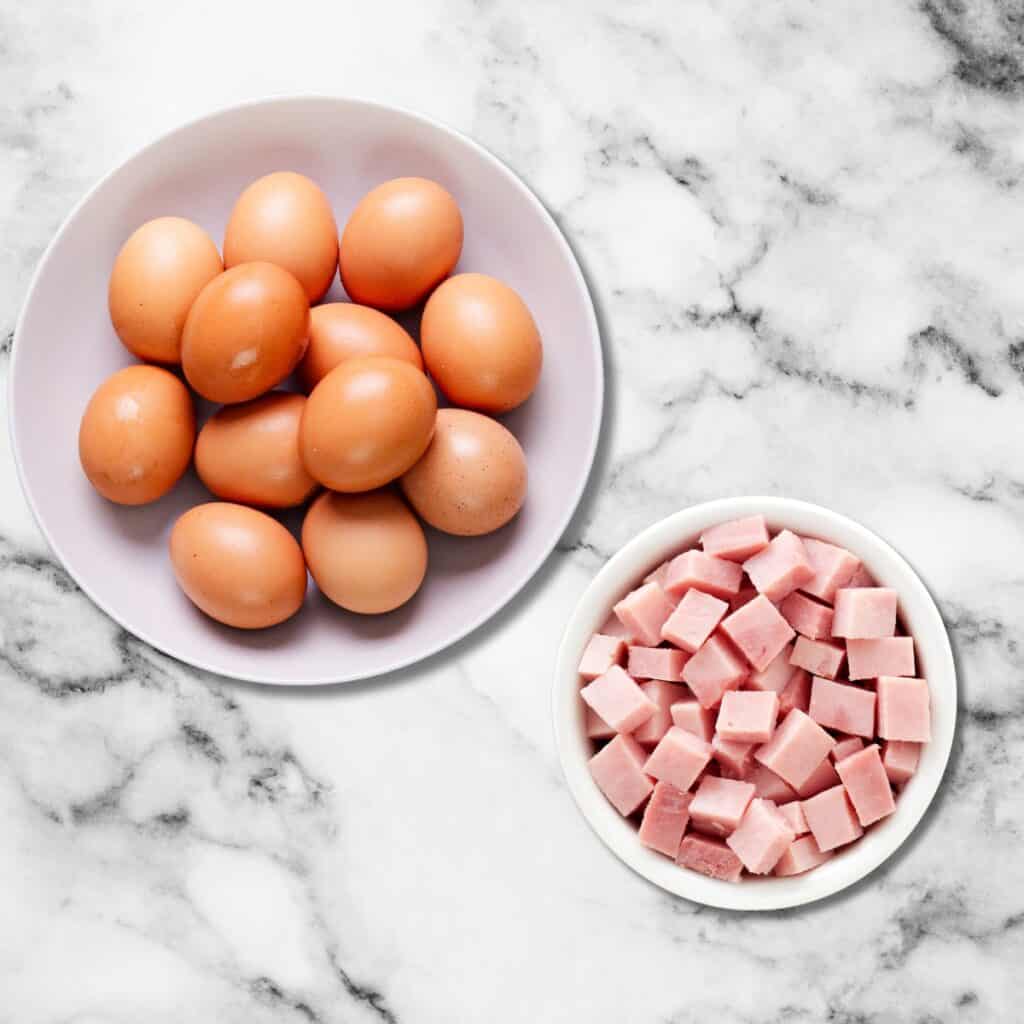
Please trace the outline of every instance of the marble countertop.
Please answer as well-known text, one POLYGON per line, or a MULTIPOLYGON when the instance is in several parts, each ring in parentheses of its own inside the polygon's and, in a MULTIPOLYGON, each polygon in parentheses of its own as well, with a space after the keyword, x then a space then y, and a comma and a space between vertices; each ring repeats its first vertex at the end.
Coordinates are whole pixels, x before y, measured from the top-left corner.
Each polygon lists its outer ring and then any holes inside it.
POLYGON ((59 222, 96 178, 152 136, 210 109, 257 96, 303 92, 355 94, 422 110, 474 135, 531 182, 574 242, 601 310, 610 381, 607 421, 590 491, 556 554, 512 607, 445 656, 376 683, 305 692, 232 684, 172 664, 114 626, 75 589, 45 549, 21 497, 5 433, 0 478, 0 1022, 160 1022, 827 1022, 1018 1022, 1024 997, 1024 623, 1024 40, 1018 7, 1005 0, 863 3, 454 0, 284 5, 0 0, 0 368, 31 271, 59 222), (911 560, 938 598, 957 650, 962 694, 958 738, 944 788, 918 833, 888 865, 848 893, 799 911, 741 917, 677 901, 632 875, 594 839, 570 800, 553 751, 548 678, 561 627, 576 598, 608 555, 643 526, 688 503, 736 493, 780 493, 824 503, 877 529, 911 560))

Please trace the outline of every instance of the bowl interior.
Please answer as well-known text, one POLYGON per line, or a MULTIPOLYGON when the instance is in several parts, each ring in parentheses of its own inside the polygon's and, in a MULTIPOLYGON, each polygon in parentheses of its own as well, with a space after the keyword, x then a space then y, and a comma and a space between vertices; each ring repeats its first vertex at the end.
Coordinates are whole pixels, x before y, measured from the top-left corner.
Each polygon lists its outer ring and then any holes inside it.
POLYGON ((576 802, 592 828, 612 851, 636 871, 664 889, 697 902, 730 909, 765 910, 801 905, 837 892, 869 873, 901 845, 922 817, 941 780, 952 747, 956 710, 955 668, 947 634, 936 605, 915 571, 886 543, 864 527, 825 508, 793 500, 771 497, 729 498, 692 507, 664 519, 633 539, 608 562, 585 592, 569 621, 558 657, 553 693, 555 730, 563 769, 576 802), (915 640, 919 674, 927 678, 931 690, 933 739, 923 749, 918 770, 896 799, 896 812, 869 828, 861 839, 804 876, 747 878, 736 884, 711 879, 682 868, 640 844, 634 825, 621 817, 602 795, 587 770, 592 745, 586 736, 577 666, 588 637, 602 625, 615 602, 669 556, 696 543, 701 532, 711 525, 762 512, 773 531, 783 527, 846 547, 859 558, 880 584, 898 590, 901 619, 915 640))
MULTIPOLYGON (((326 98, 271 101, 228 110, 180 128, 134 156, 90 192, 56 237, 36 273, 16 334, 10 384, 11 423, 16 457, 28 499, 51 545, 80 586, 107 612, 138 636, 178 658, 226 675, 272 683, 319 683, 366 677, 413 662, 457 640, 500 608, 542 563, 564 529, 585 486, 599 431, 603 388, 600 344, 593 308, 580 271, 563 237, 539 202, 507 168, 470 140, 417 116, 367 103, 326 98), (165 549, 169 529, 180 512, 210 496, 191 473, 165 499, 142 509, 117 508, 94 493, 78 467, 78 421, 93 390, 109 373, 133 361, 111 329, 106 304, 107 278, 119 246, 139 224, 157 215, 176 214, 195 220, 219 243, 233 202, 245 184, 278 168, 305 172, 326 190, 340 227, 359 198, 374 185, 395 176, 418 175, 436 179, 456 196, 465 218, 465 248, 458 268, 496 275, 520 292, 531 309, 545 341, 545 365, 537 391, 526 404, 502 419, 522 443, 529 465, 530 493, 518 518, 487 538, 450 538, 429 530, 430 566, 425 586, 412 602, 387 616, 362 618, 339 610, 310 589, 305 609, 290 622, 251 634, 221 626, 197 612, 176 587, 165 549)), ((345 297, 337 282, 327 300, 345 297)), ((293 528, 299 516, 284 517, 293 528)))

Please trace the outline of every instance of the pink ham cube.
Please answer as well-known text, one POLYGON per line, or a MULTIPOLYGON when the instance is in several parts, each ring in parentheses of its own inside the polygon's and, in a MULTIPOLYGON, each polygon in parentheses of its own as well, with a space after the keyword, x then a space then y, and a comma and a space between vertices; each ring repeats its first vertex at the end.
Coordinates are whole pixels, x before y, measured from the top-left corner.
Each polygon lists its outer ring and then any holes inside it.
POLYGON ((642 744, 653 746, 657 744, 672 725, 670 709, 672 704, 688 697, 688 691, 686 687, 656 679, 640 684, 640 688, 644 693, 656 706, 657 710, 649 719, 633 731, 634 738, 642 744))
POLYGON ((882 760, 887 776, 893 785, 903 785, 915 774, 920 756, 921 744, 912 742, 890 740, 883 743, 882 760))
POLYGON ((724 740, 747 744, 767 742, 774 731, 778 712, 778 695, 771 691, 731 691, 723 694, 716 725, 717 735, 724 740))
POLYGON ((813 836, 808 835, 799 838, 794 841, 776 864, 773 874, 778 877, 786 877, 801 874, 821 864, 834 855, 830 852, 822 853, 818 848, 813 836))
POLYGON ((882 760, 878 746, 873 744, 835 764, 836 770, 853 806, 860 824, 865 827, 890 814, 896 809, 889 781, 882 760))
POLYGON ((668 568, 671 560, 669 559, 660 564, 643 578, 643 583, 654 582, 664 590, 668 568))
POLYGON ((893 636, 895 632, 898 599, 896 591, 889 588, 874 587, 870 588, 842 588, 836 591, 832 635, 848 639, 867 639, 893 636))
POLYGON ((783 530, 773 538, 766 548, 743 563, 743 568, 758 591, 772 602, 779 602, 814 577, 814 570, 804 545, 797 535, 788 530, 783 530))
POLYGON ((795 635, 793 630, 769 599, 761 595, 756 598, 724 619, 720 628, 744 655, 756 671, 764 671, 795 635))
POLYGON ((869 738, 874 736, 876 693, 852 685, 815 677, 813 681, 808 715, 818 724, 847 734, 869 738))
POLYGON ((811 640, 804 636, 799 636, 796 641, 789 659, 792 665, 804 669, 813 675, 833 679, 838 674, 845 656, 845 649, 841 646, 823 641, 811 640))
POLYGON ((876 688, 878 703, 878 735, 884 739, 922 743, 931 740, 929 687, 924 679, 889 676, 878 677, 876 688))
POLYGON ((868 587, 870 588, 877 587, 878 583, 868 570, 862 566, 858 568, 845 586, 848 589, 868 587))
POLYGON ((838 785, 802 802, 802 809, 814 839, 820 851, 824 853, 853 841, 863 835, 863 830, 858 821, 845 789, 842 785, 838 785))
POLYGON ((631 632, 613 612, 605 621, 599 630, 599 634, 609 636, 621 638, 628 643, 632 642, 634 638, 631 632))
POLYGON ((710 708, 718 704, 724 692, 738 688, 746 676, 747 670, 745 663, 719 634, 713 634, 698 651, 692 656, 684 667, 682 676, 703 707, 710 708))
POLYGON ((671 705, 670 712, 673 724, 709 743, 712 740, 716 715, 713 709, 704 709, 697 700, 691 699, 684 699, 671 705))
POLYGON ((802 799, 806 799, 838 784, 840 780, 833 763, 829 757, 825 757, 822 761, 806 780, 797 789, 797 794, 802 799))
POLYGON ((755 793, 755 786, 747 782, 705 775, 698 788, 690 805, 690 820, 695 829, 718 836, 725 836, 735 830, 755 793))
POLYGON ((747 688, 752 690, 773 691, 779 694, 785 689, 795 671, 789 660, 793 645, 789 644, 775 657, 763 671, 754 670, 750 674, 746 683, 747 688))
POLYGON ((621 665, 624 659, 626 647, 623 638, 599 634, 594 634, 588 642, 581 659, 578 671, 585 680, 592 680, 605 673, 614 665, 621 665))
POLYGON ((795 669, 784 690, 779 693, 780 705, 780 716, 786 716, 791 711, 796 708, 806 713, 809 707, 811 680, 810 674, 805 669, 795 669))
POLYGON ((805 783, 827 755, 833 744, 833 739, 823 728, 800 710, 793 709, 774 733, 772 739, 755 751, 755 759, 784 780, 790 786, 797 789, 805 783))
POLYGON ((753 600, 758 594, 756 589, 749 585, 747 586, 742 586, 735 596, 732 597, 729 602, 729 611, 733 612, 753 600))
POLYGON ((644 584, 630 593, 615 605, 613 610, 620 620, 630 631, 633 637, 645 646, 656 647, 661 641, 661 629, 675 607, 657 583, 652 582, 644 584))
POLYGON ((639 832, 639 839, 644 845, 675 860, 689 818, 688 808, 694 794, 678 790, 667 782, 658 782, 645 809, 639 832))
POLYGON ((713 759, 728 772, 729 777, 736 779, 744 779, 753 767, 753 752, 755 744, 731 741, 723 738, 720 734, 716 733, 711 742, 713 759))
POLYGON ((813 640, 822 640, 830 637, 833 617, 832 609, 812 599, 797 591, 789 595, 780 605, 779 609, 782 615, 796 632, 813 640))
POLYGON ((707 765, 711 758, 711 746, 700 738, 674 725, 667 732, 647 759, 642 770, 660 781, 666 781, 682 791, 688 790, 707 765))
POLYGON ((621 815, 628 816, 638 809, 655 788, 652 781, 643 771, 644 750, 631 736, 619 734, 589 760, 589 767, 591 774, 599 788, 621 815))
POLYGON ((735 563, 714 557, 697 550, 691 550, 677 556, 670 562, 666 577, 665 588, 667 593, 680 596, 693 587, 718 598, 728 600, 739 592, 742 575, 742 568, 735 563))
POLYGON ((759 514, 724 523, 710 528, 701 535, 700 542, 705 554, 735 562, 742 562, 765 548, 769 542, 769 536, 764 516, 759 514))
POLYGON ((587 737, 594 740, 600 740, 609 739, 616 734, 614 729, 600 718, 593 709, 588 706, 585 709, 585 728, 587 737))
POLYGON ((801 803, 797 800, 778 805, 778 809, 785 819, 790 828, 796 836, 805 834, 810 830, 803 813, 801 803))
POLYGON ((745 781, 752 783, 755 787, 755 795, 761 798, 768 799, 778 804, 783 804, 796 800, 798 796, 795 790, 777 775, 760 764, 756 764, 745 781))
POLYGON ((628 647, 627 672, 635 679, 654 679, 672 682, 680 682, 682 670, 689 656, 684 652, 667 648, 635 646, 628 647))
POLYGON ((790 827, 787 820, 772 801, 755 798, 750 803, 739 825, 726 839, 726 843, 740 859, 746 869, 754 874, 765 874, 770 871, 795 839, 795 833, 790 827))
POLYGON ((912 677, 915 673, 915 661, 913 638, 901 636, 894 636, 871 639, 849 639, 846 644, 848 660, 849 678, 853 680, 876 678, 883 675, 912 677))
POLYGON ((854 736, 843 736, 837 740, 835 745, 832 749, 831 756, 834 762, 838 762, 864 748, 864 742, 860 737, 854 736))
POLYGON ((581 689, 581 697, 603 720, 619 733, 629 733, 647 721, 658 708, 644 693, 637 684, 621 667, 616 665, 581 689))
POLYGON ((861 567, 860 561, 846 549, 812 538, 802 538, 815 575, 800 587, 804 592, 832 604, 838 588, 847 586, 854 575, 861 567))
POLYGON ((699 649, 715 629, 728 610, 729 604, 694 587, 687 591, 676 608, 663 627, 661 633, 662 639, 669 641, 686 652, 693 653, 699 649))
POLYGON ((733 851, 719 840, 697 835, 687 835, 682 841, 675 861, 681 866, 715 879, 732 882, 738 881, 742 871, 742 863, 733 851))

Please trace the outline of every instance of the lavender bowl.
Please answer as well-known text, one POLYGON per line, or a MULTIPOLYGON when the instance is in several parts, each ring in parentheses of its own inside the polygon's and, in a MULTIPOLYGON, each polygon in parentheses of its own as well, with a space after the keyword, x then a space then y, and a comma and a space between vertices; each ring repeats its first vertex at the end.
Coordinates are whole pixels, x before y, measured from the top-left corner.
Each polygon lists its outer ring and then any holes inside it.
MULTIPOLYGON (((268 684, 323 684, 367 678, 412 664, 459 640, 502 608, 539 568, 565 529, 582 494, 595 453, 602 413, 603 371, 597 319, 583 276, 563 236, 540 202, 509 169, 473 141, 424 117, 367 102, 323 97, 267 100, 225 110, 180 127, 143 149, 102 180, 71 213, 38 265, 15 334, 9 381, 10 426, 20 479, 32 510, 53 551, 89 598, 129 631, 169 655, 211 672, 268 684), (490 273, 518 289, 532 310, 545 340, 545 364, 538 390, 524 406, 503 418, 527 452, 530 492, 520 516, 493 535, 468 540, 429 533, 430 567, 425 585, 411 603, 386 616, 358 617, 331 605, 310 586, 305 607, 292 620, 270 630, 247 632, 224 627, 200 614, 176 587, 166 552, 170 526, 186 508, 210 498, 192 473, 159 503, 135 509, 112 505, 93 492, 77 464, 78 421, 91 393, 106 376, 133 361, 112 332, 106 305, 108 273, 121 243, 142 221, 172 213, 195 220, 219 240, 235 197, 251 179, 280 168, 311 175, 328 193, 340 226, 363 193, 392 176, 418 175, 437 179, 457 197, 465 217, 466 243, 458 269, 490 273)), ((327 299, 345 297, 338 283, 327 299)))

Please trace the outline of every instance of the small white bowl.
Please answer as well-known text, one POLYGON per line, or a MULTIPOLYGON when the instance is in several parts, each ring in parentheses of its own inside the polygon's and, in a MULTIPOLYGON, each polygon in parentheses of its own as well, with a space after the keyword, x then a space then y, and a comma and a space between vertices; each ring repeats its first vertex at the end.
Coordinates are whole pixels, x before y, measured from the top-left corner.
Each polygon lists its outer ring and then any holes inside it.
POLYGON ((591 827, 609 848, 633 870, 669 892, 706 905, 735 910, 772 910, 802 905, 836 893, 867 875, 897 850, 921 820, 942 779, 952 745, 957 707, 955 667, 948 636, 935 602, 912 567, 883 540, 859 524, 825 508, 800 501, 775 497, 736 497, 704 503, 673 514, 643 531, 610 559, 584 593, 569 620, 557 658, 553 697, 554 726, 562 767, 574 799, 591 827), (697 543, 700 533, 711 525, 762 512, 773 531, 784 527, 840 545, 854 553, 878 582, 898 591, 902 621, 915 639, 918 675, 928 679, 931 697, 932 739, 923 749, 918 770, 896 799, 896 811, 821 866, 802 876, 747 878, 736 884, 715 880, 686 869, 640 844, 634 824, 620 816, 595 785, 587 766, 592 750, 584 729, 584 712, 577 667, 588 637, 602 625, 615 602, 669 556, 697 543))

